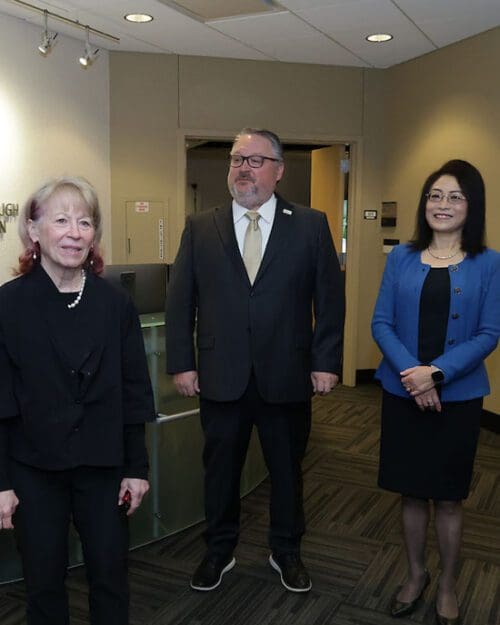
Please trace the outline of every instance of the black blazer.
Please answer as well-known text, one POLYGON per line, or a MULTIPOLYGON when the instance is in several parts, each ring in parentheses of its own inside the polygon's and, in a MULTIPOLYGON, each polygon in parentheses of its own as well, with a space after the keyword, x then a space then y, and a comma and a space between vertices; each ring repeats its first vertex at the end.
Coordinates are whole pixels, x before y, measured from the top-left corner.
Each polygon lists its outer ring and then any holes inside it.
POLYGON ((0 449, 0 457, 6 453, 24 463, 43 469, 63 469, 81 465, 104 466, 121 466, 126 461, 124 427, 155 420, 155 412, 141 329, 136 311, 128 295, 93 274, 88 275, 81 303, 71 311, 64 311, 78 316, 77 326, 83 338, 79 342, 81 349, 73 352, 61 330, 61 315, 64 308, 60 293, 44 270, 39 265, 34 271, 4 284, 0 290, 0 421, 9 424, 8 449, 0 449))
POLYGON ((311 371, 340 372, 341 364, 344 311, 343 283, 337 257, 325 215, 312 209, 291 204, 278 197, 275 217, 270 237, 254 285, 250 284, 236 240, 231 205, 196 215, 188 218, 173 271, 167 298, 166 316, 167 372, 172 373, 198 369, 201 393, 204 398, 219 401, 236 400, 243 394, 253 367, 261 396, 268 402, 281 403, 309 400, 312 392, 311 371), (193 338, 196 320, 197 366, 193 338))

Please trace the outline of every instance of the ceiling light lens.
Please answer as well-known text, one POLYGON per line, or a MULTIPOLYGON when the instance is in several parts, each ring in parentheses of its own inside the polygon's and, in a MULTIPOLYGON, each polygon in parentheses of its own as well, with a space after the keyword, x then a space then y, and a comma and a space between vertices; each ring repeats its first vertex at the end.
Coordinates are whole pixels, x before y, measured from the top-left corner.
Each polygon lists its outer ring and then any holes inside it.
POLYGON ((366 37, 366 40, 370 42, 377 43, 381 43, 389 41, 393 39, 393 35, 386 33, 378 33, 376 34, 372 34, 366 37))
POLYGON ((139 13, 135 13, 137 14, 128 14, 124 16, 124 19, 130 22, 137 23, 145 23, 150 22, 154 19, 151 15, 139 13))

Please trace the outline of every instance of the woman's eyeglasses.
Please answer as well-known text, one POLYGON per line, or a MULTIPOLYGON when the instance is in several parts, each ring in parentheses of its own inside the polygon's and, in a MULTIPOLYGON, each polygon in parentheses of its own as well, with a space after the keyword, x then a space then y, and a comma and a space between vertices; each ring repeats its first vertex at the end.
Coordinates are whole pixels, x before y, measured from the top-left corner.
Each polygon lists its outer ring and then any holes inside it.
POLYGON ((427 193, 426 196, 429 201, 433 203, 440 203, 445 197, 450 204, 458 204, 463 202, 467 199, 461 192, 457 192, 444 193, 440 191, 434 190, 427 193))

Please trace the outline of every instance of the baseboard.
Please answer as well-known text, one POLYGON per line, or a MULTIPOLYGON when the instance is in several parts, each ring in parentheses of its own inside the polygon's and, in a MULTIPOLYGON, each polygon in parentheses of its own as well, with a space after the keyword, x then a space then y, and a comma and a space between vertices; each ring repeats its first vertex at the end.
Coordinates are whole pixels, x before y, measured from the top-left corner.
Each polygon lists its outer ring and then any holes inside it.
POLYGON ((361 384, 375 383, 376 382, 374 377, 376 369, 360 369, 356 371, 356 385, 361 384))
POLYGON ((498 434, 500 433, 500 415, 497 414, 488 410, 483 409, 481 417, 481 427, 488 430, 498 434))

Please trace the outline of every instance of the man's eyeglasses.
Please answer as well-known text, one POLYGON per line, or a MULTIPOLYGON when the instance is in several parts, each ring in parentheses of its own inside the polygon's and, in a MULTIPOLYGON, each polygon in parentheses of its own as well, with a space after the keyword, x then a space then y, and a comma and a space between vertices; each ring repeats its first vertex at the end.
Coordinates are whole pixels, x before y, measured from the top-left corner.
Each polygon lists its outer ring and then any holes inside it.
POLYGON ((245 160, 251 168, 261 168, 266 160, 268 160, 276 162, 280 162, 281 159, 259 155, 253 155, 245 156, 238 154, 230 154, 230 163, 231 167, 237 168, 242 166, 245 160))
POLYGON ((434 203, 440 203, 445 197, 450 204, 459 204, 463 202, 467 199, 462 193, 458 192, 452 192, 447 194, 437 190, 432 190, 426 194, 428 201, 434 203))

